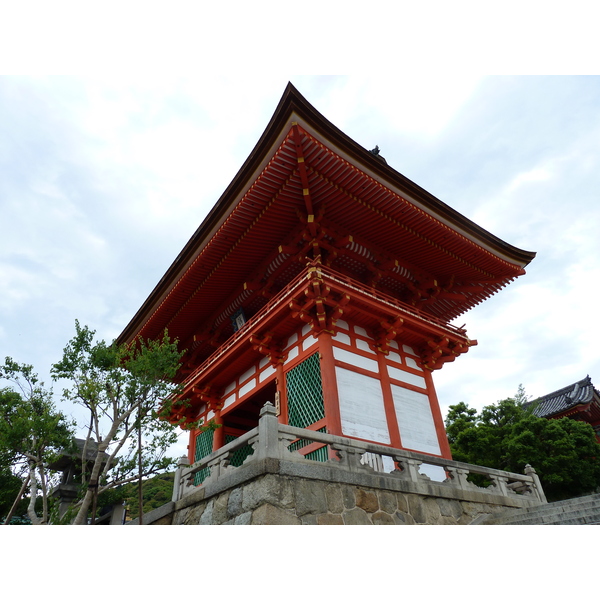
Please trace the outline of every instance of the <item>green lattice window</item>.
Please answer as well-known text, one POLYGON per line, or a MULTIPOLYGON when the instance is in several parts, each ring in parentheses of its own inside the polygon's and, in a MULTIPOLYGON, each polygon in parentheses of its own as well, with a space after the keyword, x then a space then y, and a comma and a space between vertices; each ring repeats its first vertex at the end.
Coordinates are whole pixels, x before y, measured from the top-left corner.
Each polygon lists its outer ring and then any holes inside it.
POLYGON ((288 405, 288 423, 292 426, 305 428, 325 417, 319 354, 315 353, 290 370, 286 376, 286 386, 288 405))
POLYGON ((306 454, 305 457, 306 459, 321 462, 328 462, 328 446, 323 446, 311 452, 306 454))
MULTIPOLYGON (((236 467, 241 466, 248 456, 254 452, 251 446, 247 445, 236 450, 230 454, 229 459, 229 464, 236 467)), ((227 434, 225 436, 225 444, 229 443, 236 439, 239 437, 227 434)))
MULTIPOLYGON (((195 450, 195 461, 198 461, 212 453, 214 430, 210 429, 201 433, 201 434, 196 437, 195 450)), ((206 467, 194 475, 194 485, 200 485, 209 474, 209 469, 206 467)))
MULTIPOLYGON (((317 449, 306 454, 304 458, 321 462, 326 462, 328 459, 328 445, 325 445, 317 449)), ((303 439, 299 439, 291 444, 287 447, 290 452, 298 450, 312 443, 310 440, 303 439)), ((317 430, 319 432, 326 433, 326 427, 323 427, 317 430)))

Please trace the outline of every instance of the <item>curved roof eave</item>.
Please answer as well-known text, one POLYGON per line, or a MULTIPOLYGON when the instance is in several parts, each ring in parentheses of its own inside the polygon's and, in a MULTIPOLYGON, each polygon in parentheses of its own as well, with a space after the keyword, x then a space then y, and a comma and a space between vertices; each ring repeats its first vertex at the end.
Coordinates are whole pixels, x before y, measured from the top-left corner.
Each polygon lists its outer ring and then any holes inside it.
POLYGON ((535 257, 535 253, 519 249, 503 241, 456 211, 363 148, 340 130, 316 110, 296 89, 292 84, 288 83, 274 114, 254 148, 236 175, 203 221, 118 338, 118 343, 126 343, 132 340, 213 235, 249 186, 267 161, 277 144, 287 131, 286 124, 297 118, 344 155, 351 162, 358 164, 382 183, 397 190, 435 217, 500 257, 524 268, 535 257))

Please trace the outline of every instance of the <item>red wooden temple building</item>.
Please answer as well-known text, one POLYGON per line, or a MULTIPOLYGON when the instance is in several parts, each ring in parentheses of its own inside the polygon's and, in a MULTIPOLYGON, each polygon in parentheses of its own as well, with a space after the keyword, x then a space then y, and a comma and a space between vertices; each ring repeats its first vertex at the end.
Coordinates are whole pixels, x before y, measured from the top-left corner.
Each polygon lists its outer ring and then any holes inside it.
MULTIPOLYGON (((260 407, 267 401, 273 402, 283 423, 443 457, 451 457, 431 374, 477 344, 450 322, 521 275, 535 254, 513 247, 475 224, 390 167, 377 151, 362 148, 321 115, 289 83, 262 137, 238 173, 117 341, 160 337, 165 329, 186 351, 179 377, 190 406, 177 418, 215 420, 220 428, 190 435, 189 458, 192 463, 257 425, 260 407)), ((326 448, 313 443, 300 450, 312 459, 327 460, 326 448)))

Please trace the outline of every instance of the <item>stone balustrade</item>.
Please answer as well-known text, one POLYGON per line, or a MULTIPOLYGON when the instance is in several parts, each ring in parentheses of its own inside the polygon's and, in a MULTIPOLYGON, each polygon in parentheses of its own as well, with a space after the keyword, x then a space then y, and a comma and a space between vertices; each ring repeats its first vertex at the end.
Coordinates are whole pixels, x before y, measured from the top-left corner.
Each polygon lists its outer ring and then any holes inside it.
POLYGON ((187 459, 181 459, 175 478, 173 501, 177 502, 198 488, 194 484, 195 475, 207 469, 209 473, 201 485, 205 486, 221 481, 239 468, 230 464, 233 452, 249 445, 253 451, 244 461, 243 466, 264 459, 270 459, 308 465, 318 464, 306 458, 299 451, 290 449, 291 443, 297 445, 298 440, 327 445, 335 456, 323 464, 341 474, 370 474, 407 482, 416 493, 446 496, 446 492, 454 491, 475 492, 490 496, 512 498, 516 501, 521 498, 526 505, 547 503, 538 477, 533 468, 527 464, 524 474, 512 473, 390 447, 296 427, 279 424, 273 404, 266 403, 261 410, 258 426, 225 446, 191 465, 187 459), (483 485, 478 485, 469 479, 474 479, 483 485))

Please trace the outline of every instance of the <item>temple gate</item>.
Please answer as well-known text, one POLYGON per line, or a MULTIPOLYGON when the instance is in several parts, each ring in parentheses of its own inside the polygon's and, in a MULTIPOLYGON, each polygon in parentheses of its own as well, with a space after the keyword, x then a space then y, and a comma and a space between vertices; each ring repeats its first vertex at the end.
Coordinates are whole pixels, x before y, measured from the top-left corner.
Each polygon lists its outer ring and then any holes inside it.
MULTIPOLYGON (((514 248, 467 219, 389 166, 377 150, 364 150, 321 115, 289 84, 268 126, 244 165, 117 341, 160 337, 165 327, 186 351, 179 377, 188 406, 172 416, 173 420, 216 422, 219 429, 190 433, 189 459, 192 464, 257 426, 261 409, 267 401, 274 403, 279 423, 449 459, 451 455, 431 374, 477 344, 451 322, 521 275, 536 254, 514 248)), ((320 463, 335 456, 325 443, 300 441, 291 448, 320 463)), ((394 460, 363 456, 379 471, 394 471, 394 460)), ((243 464, 249 447, 230 457, 231 465, 243 464)), ((197 472, 195 483, 200 485, 207 473, 197 472)))

